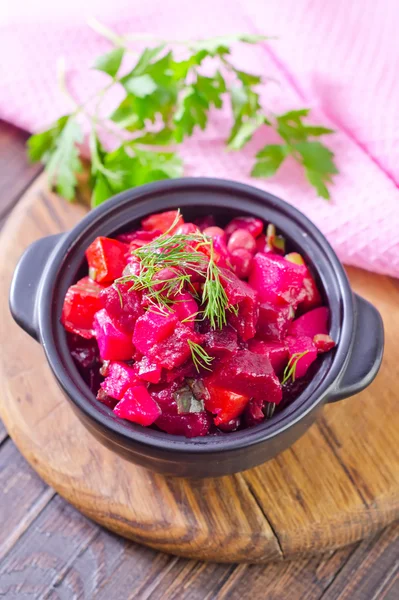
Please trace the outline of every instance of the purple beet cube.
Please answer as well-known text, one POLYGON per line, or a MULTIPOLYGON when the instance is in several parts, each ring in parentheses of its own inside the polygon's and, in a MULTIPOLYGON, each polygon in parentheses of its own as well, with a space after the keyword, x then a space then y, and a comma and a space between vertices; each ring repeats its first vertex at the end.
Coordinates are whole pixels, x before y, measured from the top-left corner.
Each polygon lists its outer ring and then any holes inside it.
POLYGON ((329 310, 327 307, 318 307, 304 314, 292 322, 288 330, 288 334, 297 337, 306 336, 313 339, 315 335, 321 334, 328 335, 329 310))
POLYGON ((123 284, 114 284, 101 291, 99 297, 102 305, 120 329, 132 334, 137 318, 145 312, 141 306, 141 293, 130 289, 132 286, 131 282, 123 284))
POLYGON ((293 311, 290 306, 278 306, 268 303, 263 303, 259 305, 259 318, 257 326, 257 337, 265 340, 274 341, 279 341, 283 340, 287 333, 289 326, 292 321, 293 311))
POLYGON ((255 336, 259 314, 257 298, 257 292, 246 283, 238 278, 234 273, 224 270, 222 276, 222 283, 224 288, 230 305, 237 307, 237 313, 230 311, 227 312, 228 321, 236 330, 241 340, 246 341, 255 336))
POLYGON ((102 360, 131 360, 133 353, 133 347, 131 335, 120 330, 115 322, 108 313, 106 309, 102 309, 95 314, 94 319, 94 330, 102 360))
POLYGON ((281 400, 282 396, 282 392, 280 383, 274 371, 269 358, 265 355, 256 354, 248 350, 240 350, 237 354, 230 358, 223 361, 215 375, 215 384, 225 389, 231 390, 236 393, 278 404, 281 400))
POLYGON ((294 375, 295 379, 301 378, 305 376, 310 365, 316 360, 318 354, 317 349, 312 339, 312 338, 306 336, 298 337, 287 336, 286 341, 289 352, 289 359, 293 362, 294 359, 296 366, 294 375), (299 358, 296 358, 302 354, 304 355, 299 358))
POLYGON ((198 335, 189 327, 179 322, 170 336, 151 347, 148 351, 148 358, 153 362, 168 370, 174 369, 180 366, 190 357, 191 353, 190 347, 188 341, 198 343, 200 339, 198 335))
POLYGON ((161 430, 173 435, 181 435, 190 438, 208 435, 212 420, 210 416, 207 412, 203 411, 204 412, 172 415, 162 414, 155 423, 161 430))
POLYGON ((118 400, 121 400, 128 388, 138 383, 138 378, 134 369, 123 362, 114 361, 109 363, 106 372, 106 378, 101 384, 101 388, 105 394, 118 400))
POLYGON ((141 360, 135 363, 133 369, 139 379, 155 384, 159 383, 162 375, 162 367, 150 361, 147 356, 143 356, 141 360))
POLYGON ((144 426, 148 426, 153 424, 161 414, 160 408, 144 386, 139 385, 130 388, 127 390, 122 399, 114 408, 114 413, 121 418, 137 423, 144 426))
POLYGON ((211 330, 204 335, 204 340, 203 344, 205 349, 209 355, 222 358, 222 357, 231 356, 238 351, 237 331, 230 326, 226 326, 219 330, 211 330))
POLYGON ((168 337, 173 331, 177 323, 177 318, 174 314, 170 313, 161 314, 150 309, 137 319, 134 329, 133 338, 133 344, 139 351, 146 355, 153 346, 168 337))
POLYGON ((258 292, 260 303, 270 303, 274 305, 291 305, 295 307, 303 300, 306 294, 304 286, 304 280, 307 274, 306 266, 293 263, 275 255, 260 252, 255 255, 249 280, 249 284, 258 292))
POLYGON ((257 339, 253 339, 249 341, 248 346, 249 350, 254 353, 266 355, 269 359, 276 374, 281 374, 288 361, 288 356, 289 354, 287 346, 284 342, 268 342, 257 339))

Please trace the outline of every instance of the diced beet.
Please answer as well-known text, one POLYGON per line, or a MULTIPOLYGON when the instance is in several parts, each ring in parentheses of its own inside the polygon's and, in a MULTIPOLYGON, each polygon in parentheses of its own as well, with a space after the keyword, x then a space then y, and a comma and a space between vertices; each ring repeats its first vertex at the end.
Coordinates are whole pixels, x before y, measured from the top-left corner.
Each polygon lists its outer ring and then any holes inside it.
MULTIPOLYGON (((215 378, 211 376, 203 380, 207 393, 204 402, 206 409, 215 415, 214 422, 216 426, 229 422, 242 414, 246 405, 250 399, 249 395, 245 394, 237 393, 219 386, 215 382, 215 378)), ((217 377, 216 382, 218 381, 217 377)))
POLYGON ((206 228, 214 226, 216 225, 213 215, 206 215, 208 216, 200 217, 194 220, 194 224, 199 228, 202 233, 206 228))
POLYGON ((142 315, 144 311, 141 305, 141 292, 136 291, 131 289, 133 283, 118 283, 110 286, 102 290, 100 294, 100 298, 102 305, 120 329, 128 333, 132 333, 138 317, 142 315))
POLYGON ((253 257, 252 253, 244 249, 239 248, 231 252, 230 257, 230 262, 236 275, 241 279, 246 279, 249 277, 252 267, 252 261, 253 257))
POLYGON ((212 356, 221 358, 235 354, 238 350, 237 333, 231 326, 224 326, 222 330, 216 329, 217 330, 210 329, 205 335, 203 345, 208 354, 212 356))
POLYGON ((114 398, 108 396, 102 388, 100 388, 97 393, 97 397, 96 395, 97 400, 106 406, 112 409, 114 409, 114 408, 118 402, 119 401, 114 398))
POLYGON ((178 211, 174 210, 175 211, 168 211, 161 213, 153 214, 146 218, 141 221, 142 228, 146 231, 154 231, 158 230, 164 233, 169 230, 171 234, 175 232, 178 227, 184 223, 183 217, 180 215, 173 230, 170 230, 171 227, 176 220, 178 215, 178 211))
POLYGON ((254 353, 266 355, 269 359, 273 368, 277 375, 281 374, 288 361, 288 348, 284 342, 268 342, 257 339, 253 339, 248 342, 248 349, 254 353))
POLYGON ((78 335, 68 334, 68 344, 72 357, 80 370, 88 369, 94 367, 100 368, 100 357, 97 343, 95 339, 85 339, 78 335))
POLYGON ((214 374, 214 381, 216 385, 235 392, 241 394, 278 404, 282 398, 281 386, 275 374, 268 356, 256 354, 247 350, 240 350, 236 355, 223 361, 218 370, 214 374))
POLYGON ((190 357, 187 361, 180 366, 170 371, 164 371, 163 378, 167 383, 176 382, 174 381, 181 382, 186 378, 195 378, 198 374, 194 365, 190 357))
POLYGON ((241 216, 233 219, 227 226, 225 230, 227 237, 229 237, 238 229, 246 229, 252 236, 256 238, 262 233, 263 229, 263 222, 259 219, 252 217, 241 216))
POLYGON ((138 378, 136 372, 133 368, 122 362, 115 361, 111 361, 107 367, 105 380, 101 383, 101 387, 104 393, 113 398, 121 400, 128 388, 138 383, 138 378))
POLYGON ((66 330, 76 334, 84 338, 89 339, 94 336, 93 325, 94 315, 102 306, 99 298, 103 287, 88 277, 85 277, 69 288, 65 297, 62 312, 61 321, 66 330))
POLYGON ((246 426, 251 427, 257 425, 265 420, 265 415, 263 411, 265 404, 264 400, 256 399, 251 399, 246 408, 244 415, 244 419, 246 426))
POLYGON ((262 235, 256 239, 256 248, 257 252, 267 253, 271 251, 267 244, 267 239, 265 234, 262 235))
POLYGON ((328 335, 320 334, 318 334, 314 336, 313 341, 317 349, 318 353, 323 353, 327 352, 336 346, 335 341, 328 335))
POLYGON ((133 338, 133 345, 140 350, 144 354, 148 354, 148 352, 155 344, 160 342, 169 336, 173 331, 178 321, 176 316, 171 313, 162 314, 151 310, 149 310, 137 319, 134 329, 133 338))
POLYGON ((157 238, 162 232, 159 230, 146 231, 144 230, 136 230, 130 232, 119 234, 116 239, 124 243, 129 244, 137 242, 137 241, 144 242, 145 245, 157 238))
POLYGON ((168 414, 173 415, 177 415, 178 413, 177 406, 174 394, 180 387, 181 384, 179 380, 178 382, 162 383, 154 385, 149 386, 148 390, 155 402, 159 405, 161 409, 162 415, 168 414))
POLYGON ((306 267, 293 263, 275 255, 262 253, 258 253, 254 256, 252 269, 249 280, 249 284, 258 292, 260 302, 265 303, 270 303, 274 305, 288 304, 295 307, 304 299, 304 279, 306 275, 306 267))
POLYGON ((317 358, 317 349, 312 339, 312 338, 304 336, 298 337, 287 336, 286 341, 289 352, 289 360, 295 360, 296 365, 295 370, 295 379, 300 378, 305 376, 307 371, 310 366, 317 358), (297 359, 295 355, 299 355, 304 353, 303 357, 297 359))
POLYGON ((291 322, 288 330, 288 334, 296 337, 307 336, 311 338, 318 334, 328 334, 329 310, 327 307, 319 307, 308 312, 291 322))
POLYGON ((89 274, 91 278, 100 283, 111 283, 122 275, 123 270, 127 263, 127 255, 129 251, 129 247, 123 243, 113 239, 105 237, 97 237, 86 250, 86 256, 89 267, 89 274))
POLYGON ((233 252, 233 251, 238 249, 242 249, 246 250, 252 254, 255 254, 256 248, 256 241, 253 235, 246 229, 236 229, 231 235, 228 241, 227 248, 229 252, 233 252))
POLYGON ((204 436, 208 434, 211 424, 211 417, 205 412, 174 415, 162 414, 155 423, 161 430, 173 435, 183 435, 189 438, 204 436))
POLYGON ((94 326, 95 334, 99 348, 101 358, 104 360, 128 360, 132 358, 133 350, 131 335, 121 331, 117 326, 108 313, 106 309, 102 309, 95 314, 94 319, 94 326))
POLYGON ((305 267, 307 271, 304 281, 305 296, 300 305, 300 309, 307 311, 317 307, 322 304, 322 298, 315 281, 310 273, 308 267, 305 267))
POLYGON ((158 418, 161 414, 161 409, 144 386, 135 386, 128 389, 119 403, 114 407, 114 413, 121 418, 146 426, 152 425, 158 418))
POLYGON ((143 356, 143 357, 140 361, 136 362, 133 368, 138 378, 143 380, 154 384, 159 383, 162 375, 162 368, 158 365, 150 361, 147 356, 143 356))
POLYGON ((198 343, 199 337, 191 328, 179 322, 171 335, 162 341, 153 345, 147 352, 148 356, 152 361, 168 370, 171 370, 182 365, 190 356, 191 352, 188 340, 198 343))
POLYGON ((187 326, 194 328, 197 316, 198 310, 198 305, 192 295, 188 292, 183 292, 178 294, 173 297, 174 303, 173 308, 176 315, 179 321, 184 321, 187 326))
POLYGON ((263 303, 259 305, 259 318, 257 326, 257 337, 270 341, 281 341, 285 336, 287 334, 288 328, 292 320, 293 312, 291 306, 278 306, 268 303, 263 303))
POLYGON ((255 336, 259 313, 257 301, 257 292, 245 282, 241 281, 235 274, 230 271, 223 270, 221 279, 230 305, 237 307, 238 313, 227 311, 227 317, 229 322, 237 331, 240 338, 245 341, 255 336))

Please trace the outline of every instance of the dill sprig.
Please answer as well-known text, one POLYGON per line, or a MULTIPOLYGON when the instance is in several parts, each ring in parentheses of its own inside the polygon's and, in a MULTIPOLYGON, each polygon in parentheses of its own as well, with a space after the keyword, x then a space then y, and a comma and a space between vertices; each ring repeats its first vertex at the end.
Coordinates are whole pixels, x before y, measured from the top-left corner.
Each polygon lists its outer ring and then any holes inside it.
POLYGON ((309 352, 309 350, 305 350, 304 352, 300 353, 294 353, 291 357, 285 369, 283 374, 283 378, 281 382, 281 386, 288 382, 291 377, 293 383, 296 379, 296 371, 297 365, 299 360, 309 352))
POLYGON ((212 358, 201 345, 196 343, 189 339, 188 342, 192 356, 192 360, 197 371, 199 373, 200 367, 206 370, 211 371, 210 366, 213 360, 213 356, 212 358))
POLYGON ((227 323, 226 310, 235 311, 235 307, 231 306, 221 281, 220 270, 215 261, 215 255, 213 245, 213 240, 200 232, 191 234, 172 233, 180 219, 180 211, 178 211, 175 220, 167 231, 147 244, 136 249, 131 253, 140 260, 140 270, 138 274, 128 275, 117 280, 122 283, 132 282, 132 290, 145 291, 149 300, 171 311, 171 305, 178 300, 176 296, 183 290, 186 285, 192 287, 193 293, 203 304, 202 319, 208 318, 213 329, 221 328, 227 323), (193 272, 202 274, 204 278, 202 294, 199 299, 197 293, 192 286, 191 277, 193 272), (175 272, 175 276, 165 280, 157 278, 159 272, 167 268, 175 272))

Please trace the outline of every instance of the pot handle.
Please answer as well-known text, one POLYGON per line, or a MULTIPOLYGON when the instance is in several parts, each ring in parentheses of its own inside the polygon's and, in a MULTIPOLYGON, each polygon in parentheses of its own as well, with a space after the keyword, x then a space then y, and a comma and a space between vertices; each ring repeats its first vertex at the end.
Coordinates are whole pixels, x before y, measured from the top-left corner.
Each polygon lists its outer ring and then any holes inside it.
POLYGON ((37 293, 40 285, 41 277, 47 262, 53 250, 64 234, 56 234, 38 240, 32 243, 25 251, 21 257, 15 269, 10 288, 9 303, 11 313, 14 319, 20 327, 36 340, 39 341, 36 310, 36 305, 37 293))
POLYGON ((354 299, 356 324, 354 336, 355 337, 347 369, 338 384, 335 390, 330 396, 328 402, 334 402, 349 397, 360 392, 372 383, 378 372, 382 361, 384 345, 384 331, 383 322, 380 314, 376 308, 363 298, 356 294, 354 299))

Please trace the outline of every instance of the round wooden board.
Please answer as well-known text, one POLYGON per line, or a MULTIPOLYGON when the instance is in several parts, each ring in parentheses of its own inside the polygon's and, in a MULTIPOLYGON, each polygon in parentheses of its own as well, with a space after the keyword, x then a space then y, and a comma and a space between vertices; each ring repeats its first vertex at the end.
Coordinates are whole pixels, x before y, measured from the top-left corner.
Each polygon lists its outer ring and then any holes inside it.
POLYGON ((386 327, 386 354, 381 372, 370 388, 356 397, 326 407, 318 421, 302 439, 275 459, 258 468, 230 477, 197 481, 165 478, 128 463, 100 445, 82 426, 59 390, 48 368, 41 347, 16 326, 9 315, 7 294, 13 269, 24 248, 39 237, 69 229, 83 214, 85 209, 67 203, 46 191, 44 180, 41 176, 28 191, 9 220, 1 239, 1 294, 0 413, 11 436, 21 452, 47 483, 85 515, 117 533, 157 549, 188 557, 221 562, 262 562, 335 549, 370 535, 391 522, 399 516, 399 413, 396 401, 398 376, 397 343, 399 336, 399 284, 394 280, 353 269, 349 273, 354 289, 374 303, 382 312, 386 327))

